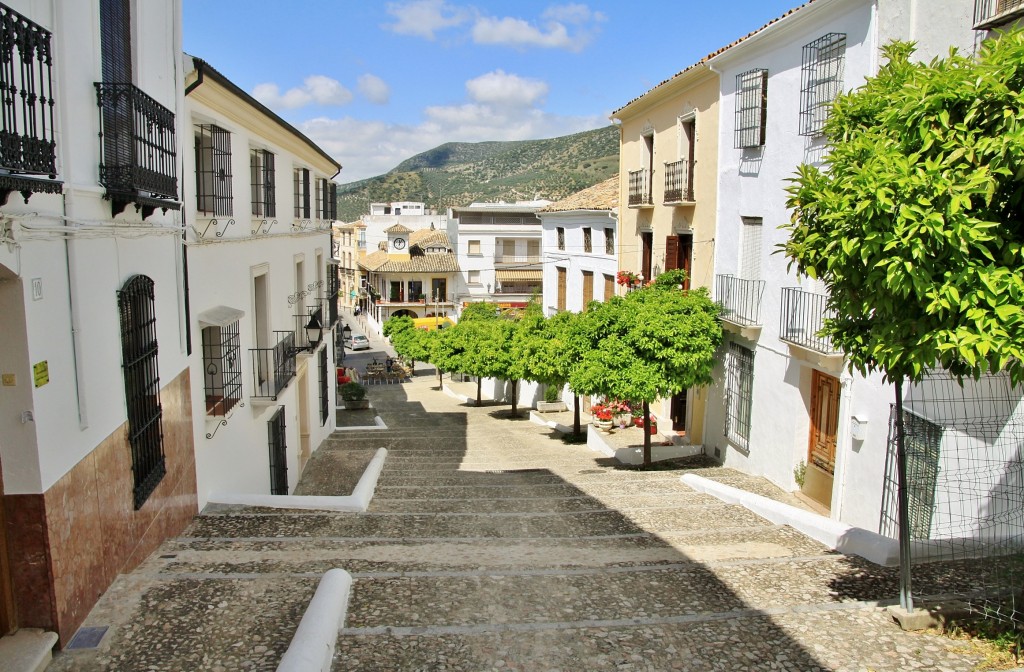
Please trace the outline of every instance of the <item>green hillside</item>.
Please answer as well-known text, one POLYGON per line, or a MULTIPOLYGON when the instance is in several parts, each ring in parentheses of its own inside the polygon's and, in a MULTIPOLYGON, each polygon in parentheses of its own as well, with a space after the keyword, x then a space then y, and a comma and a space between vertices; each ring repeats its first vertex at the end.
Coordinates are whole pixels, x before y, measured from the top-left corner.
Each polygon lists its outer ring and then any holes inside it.
POLYGON ((368 213, 370 202, 417 201, 441 213, 450 206, 463 206, 475 201, 509 201, 541 198, 556 200, 606 179, 617 172, 619 139, 618 127, 607 127, 553 139, 506 142, 448 143, 409 158, 387 174, 338 186, 338 220, 351 222, 368 213))

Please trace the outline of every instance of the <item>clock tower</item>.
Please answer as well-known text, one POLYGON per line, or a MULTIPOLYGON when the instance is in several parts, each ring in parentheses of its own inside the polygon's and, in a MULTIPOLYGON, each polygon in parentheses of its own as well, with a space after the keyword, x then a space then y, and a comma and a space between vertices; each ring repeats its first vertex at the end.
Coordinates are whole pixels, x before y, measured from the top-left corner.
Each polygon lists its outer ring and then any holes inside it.
POLYGON ((389 258, 395 261, 409 261, 410 257, 409 248, 410 244, 409 239, 409 235, 412 231, 399 223, 385 230, 388 237, 388 254, 389 258))

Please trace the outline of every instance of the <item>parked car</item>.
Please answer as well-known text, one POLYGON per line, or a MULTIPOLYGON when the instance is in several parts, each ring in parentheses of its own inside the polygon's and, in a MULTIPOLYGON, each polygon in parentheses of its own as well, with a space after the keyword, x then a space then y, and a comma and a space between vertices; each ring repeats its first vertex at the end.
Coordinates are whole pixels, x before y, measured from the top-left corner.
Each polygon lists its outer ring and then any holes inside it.
POLYGON ((343 340, 344 344, 354 351, 357 350, 366 350, 370 349, 370 344, 368 338, 363 335, 356 334, 356 335, 347 336, 343 340))

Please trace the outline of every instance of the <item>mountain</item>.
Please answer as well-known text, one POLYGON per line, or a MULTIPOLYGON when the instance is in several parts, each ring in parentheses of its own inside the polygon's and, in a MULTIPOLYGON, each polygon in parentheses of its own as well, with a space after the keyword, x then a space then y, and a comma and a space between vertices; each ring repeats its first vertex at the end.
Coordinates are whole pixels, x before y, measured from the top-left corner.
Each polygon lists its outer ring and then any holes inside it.
POLYGON ((368 213, 370 202, 415 201, 441 212, 451 206, 464 206, 475 201, 510 201, 543 198, 554 201, 611 177, 618 171, 619 131, 615 125, 552 139, 505 142, 447 143, 407 159, 386 174, 338 186, 338 221, 351 222, 368 213))

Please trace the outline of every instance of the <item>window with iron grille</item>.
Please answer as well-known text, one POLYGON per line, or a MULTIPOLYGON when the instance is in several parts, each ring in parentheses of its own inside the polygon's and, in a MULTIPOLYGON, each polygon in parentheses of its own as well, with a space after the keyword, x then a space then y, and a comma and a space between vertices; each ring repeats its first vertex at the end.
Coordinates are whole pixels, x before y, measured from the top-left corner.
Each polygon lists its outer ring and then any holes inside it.
POLYGON ((615 255, 615 248, 614 229, 610 228, 604 228, 605 252, 608 255, 615 255))
POLYGON ((207 416, 225 416, 241 400, 242 388, 242 379, 239 332, 239 322, 235 321, 222 327, 210 326, 203 328, 202 336, 205 399, 207 416))
POLYGON ((765 142, 768 73, 767 69, 752 69, 736 76, 734 148, 745 148, 762 146, 765 142))
POLYGON ((285 419, 285 407, 281 406, 268 422, 268 436, 271 495, 287 495, 288 491, 286 430, 285 419))
POLYGON ((325 426, 329 416, 329 393, 328 364, 327 347, 319 349, 319 393, 321 426, 325 426))
POLYGON ((842 90, 844 74, 846 41, 846 33, 829 33, 803 47, 802 63, 800 114, 800 134, 806 136, 821 136, 828 117, 831 104, 842 90))
POLYGON ((228 216, 232 214, 232 189, 230 132, 212 124, 196 124, 195 141, 196 180, 197 209, 200 214, 212 216, 228 216))
POLYGON ((724 432, 729 441, 742 448, 747 450, 750 436, 753 378, 753 351, 730 341, 726 359, 726 415, 724 432))
POLYGON ((332 221, 337 220, 337 183, 330 182, 328 192, 327 215, 325 218, 332 221))
POLYGON ((557 235, 557 246, 558 250, 565 251, 565 229, 562 227, 556 227, 557 235))
POLYGON ((592 231, 590 227, 583 227, 583 246, 584 252, 588 253, 592 253, 592 231))
POLYGON ((140 509, 166 473, 163 445, 162 422, 162 408, 160 400, 160 381, 158 371, 154 282, 144 275, 135 275, 117 292, 122 350, 122 364, 128 423, 128 435, 132 458, 134 507, 140 509))
POLYGON ((275 167, 274 154, 264 149, 251 149, 250 157, 252 215, 258 217, 276 217, 275 181, 275 167))
POLYGON ((307 219, 311 217, 310 194, 310 174, 308 169, 294 169, 294 217, 297 219, 307 219))

